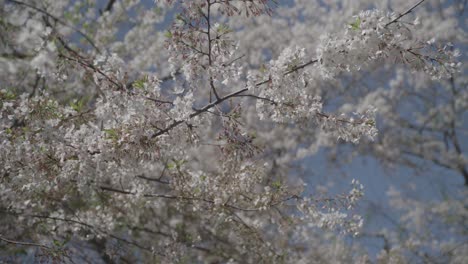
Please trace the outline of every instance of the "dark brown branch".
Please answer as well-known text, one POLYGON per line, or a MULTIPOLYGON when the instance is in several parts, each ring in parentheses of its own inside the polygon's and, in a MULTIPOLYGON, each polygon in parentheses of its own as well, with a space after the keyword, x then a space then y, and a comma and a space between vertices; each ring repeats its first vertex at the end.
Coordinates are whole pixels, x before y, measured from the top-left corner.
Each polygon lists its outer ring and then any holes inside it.
MULTIPOLYGON (((202 108, 197 110, 189 116, 189 120, 190 119, 199 115, 203 113, 217 105, 231 98, 240 96, 244 92, 248 91, 248 88, 244 88, 220 98, 206 105, 202 108)), ((152 135, 152 139, 166 133, 173 129, 175 127, 186 121, 183 120, 173 121, 169 126, 164 129, 161 130, 152 135)), ((287 75, 304 68, 317 62, 319 60, 315 59, 298 66, 287 72, 283 75, 287 75)), ((266 80, 255 84, 255 86, 260 86, 264 84, 269 82, 271 80, 266 80)))
POLYGON ((244 57, 246 56, 244 55, 242 55, 238 57, 227 63, 223 63, 222 66, 225 67, 231 65, 237 61, 243 58, 244 57))
POLYGON ((106 74, 99 69, 93 65, 89 63, 73 58, 67 56, 62 54, 59 54, 59 57, 61 57, 71 61, 76 62, 81 65, 91 69, 104 77, 110 82, 116 86, 119 90, 124 90, 124 89, 123 85, 118 83, 111 78, 106 74))
MULTIPOLYGON (((190 119, 199 115, 203 113, 217 105, 225 101, 230 98, 234 97, 248 90, 248 88, 245 88, 238 91, 234 92, 219 99, 207 105, 202 108, 197 110, 189 116, 189 120, 190 119)), ((159 131, 157 133, 153 134, 151 138, 155 138, 170 131, 171 130, 175 127, 185 122, 184 120, 177 120, 172 123, 167 127, 166 128, 159 131)))
POLYGON ((115 5, 116 0, 109 0, 109 1, 104 10, 105 13, 107 11, 108 12, 112 10, 114 3, 115 5))
POLYGON ((202 50, 197 48, 194 46, 187 43, 183 41, 180 40, 176 42, 182 44, 185 46, 199 53, 200 54, 208 56, 208 53, 203 51, 202 50))
POLYGON ((22 53, 15 50, 14 50, 10 53, 2 53, 1 52, 0 57, 10 59, 10 58, 17 59, 27 59, 32 58, 35 56, 31 54, 22 53))
POLYGON ((136 176, 137 178, 144 179, 144 180, 157 182, 163 184, 170 184, 170 182, 162 180, 159 178, 154 178, 148 177, 144 175, 140 175, 136 176))
MULTIPOLYGON (((297 71, 315 63, 318 62, 318 59, 313 59, 301 65, 294 67, 290 70, 284 73, 283 76, 285 76, 297 71)), ((255 86, 260 86, 267 83, 271 81, 271 78, 257 83, 256 82, 255 86)))
POLYGON ((410 13, 416 8, 424 2, 426 0, 420 0, 419 2, 414 5, 406 11, 403 13, 402 13, 394 19, 385 25, 385 27, 387 27, 392 24, 395 23, 404 16, 410 13))
POLYGON ((26 214, 24 214, 16 212, 6 211, 2 210, 1 212, 11 215, 29 217, 42 219, 46 219, 71 223, 80 225, 95 231, 95 232, 102 233, 108 235, 108 236, 125 243, 132 245, 141 249, 144 250, 164 256, 164 254, 160 252, 156 252, 150 248, 141 245, 133 241, 117 236, 106 231, 95 227, 95 226, 89 224, 81 221, 65 218, 48 216, 48 215, 26 214))
POLYGON ((33 243, 29 242, 16 241, 9 239, 6 238, 0 235, 0 240, 8 243, 13 244, 24 246, 32 246, 41 248, 49 250, 53 250, 52 248, 42 244, 33 243))
MULTIPOLYGON (((164 194, 143 194, 142 197, 153 198, 160 198, 174 200, 194 201, 198 201, 214 205, 216 203, 213 201, 205 198, 199 197, 193 197, 183 196, 164 194)), ((125 190, 122 190, 110 187, 104 186, 98 186, 102 191, 106 191, 111 192, 127 195, 136 195, 137 193, 125 190)), ((263 208, 244 208, 236 206, 231 204, 226 203, 221 205, 224 207, 229 208, 241 211, 259 211, 263 208)), ((292 199, 297 199, 296 195, 281 200, 274 202, 273 201, 267 206, 271 206, 270 207, 279 205, 284 202, 288 201, 292 199)))
POLYGON ((284 72, 284 76, 288 75, 299 70, 304 68, 317 62, 318 62, 318 59, 313 59, 315 60, 312 60, 301 65, 293 67, 289 72, 288 70, 285 74, 284 72))
MULTIPOLYGON (((96 72, 97 72, 107 79, 110 82, 116 86, 119 90, 123 89, 123 85, 121 85, 116 82, 106 74, 99 69, 93 65, 85 61, 85 58, 82 56, 68 45, 66 43, 61 37, 57 37, 59 41, 65 49, 80 59, 71 58, 62 54, 58 55, 68 60, 73 61, 83 66, 91 69, 96 72)), ((161 104, 168 104, 173 105, 173 102, 144 96, 145 99, 161 104)), ((180 71, 177 71, 176 74, 180 74, 180 71)), ((164 78, 163 81, 165 81, 164 78)))
POLYGON ((262 100, 269 102, 274 105, 275 105, 279 104, 275 101, 271 99, 264 97, 259 96, 252 94, 241 94, 235 97, 249 97, 257 99, 262 100))
MULTIPOLYGON (((212 66, 212 49, 211 28, 210 15, 211 7, 212 3, 208 0, 207 1, 207 16, 202 13, 205 18, 207 22, 207 27, 208 47, 208 56, 209 66, 212 66)), ((212 91, 216 99, 217 100, 221 99, 220 98, 214 85, 214 81, 212 76, 210 75, 209 79, 210 79, 209 83, 212 91)))
POLYGON ((147 97, 145 96, 144 98, 151 101, 161 104, 168 104, 173 105, 173 102, 169 101, 162 100, 149 97, 147 97))

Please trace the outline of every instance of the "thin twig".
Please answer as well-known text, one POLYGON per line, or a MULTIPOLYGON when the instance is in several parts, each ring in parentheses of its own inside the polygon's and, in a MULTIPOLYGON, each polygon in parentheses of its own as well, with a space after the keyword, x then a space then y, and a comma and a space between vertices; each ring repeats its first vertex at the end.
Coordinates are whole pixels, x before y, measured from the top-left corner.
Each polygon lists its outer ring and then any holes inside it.
POLYGON ((116 1, 117 0, 109 0, 109 1, 104 11, 104 12, 109 11, 111 11, 113 6, 116 1))
MULTIPOLYGON (((183 196, 164 194, 147 194, 149 193, 141 195, 144 197, 151 198, 158 198, 174 200, 197 201, 206 203, 214 205, 215 203, 214 201, 201 197, 195 197, 183 196)), ((127 195, 137 195, 137 193, 130 191, 118 189, 112 187, 104 186, 98 186, 102 191, 106 191, 111 192, 127 195)), ((220 206, 237 210, 250 212, 255 211, 259 211, 263 208, 245 208, 236 206, 236 205, 225 203, 220 205, 220 206)), ((292 199, 298 196, 294 196, 292 197, 288 197, 284 199, 273 202, 267 205, 269 207, 276 206, 284 202, 292 199)))
MULTIPOLYGON (((166 184, 167 185, 171 183, 168 181, 161 180, 162 175, 163 176, 163 172, 159 178, 146 177, 148 176, 142 175, 138 175, 135 177, 149 181, 157 182, 162 184, 166 184)), ((164 172, 165 168, 163 171, 164 172)))
POLYGON ((13 244, 25 246, 31 246, 43 248, 49 250, 53 250, 52 248, 42 244, 33 243, 29 242, 16 241, 9 239, 6 238, 0 235, 0 240, 8 243, 13 244))
MULTIPOLYGON (((131 240, 124 238, 118 236, 96 227, 90 224, 80 221, 72 219, 66 218, 47 216, 49 215, 31 214, 25 214, 16 212, 8 211, 1 210, 1 212, 11 215, 29 217, 43 219, 47 219, 64 222, 77 224, 83 226, 92 230, 95 232, 104 234, 115 239, 126 243, 147 251, 158 254, 164 257, 164 253, 160 252, 156 252, 150 248, 147 247, 139 244, 131 240)), ((50 249, 52 248, 47 248, 50 249)))
POLYGON ((258 96, 253 94, 241 94, 235 97, 249 97, 257 99, 262 100, 269 102, 274 105, 278 105, 276 104, 278 103, 273 100, 265 97, 258 96))
POLYGON ((91 64, 87 62, 82 61, 74 58, 69 57, 63 54, 59 54, 59 57, 61 57, 70 61, 76 62, 81 65, 91 69, 98 73, 104 77, 110 82, 116 86, 119 90, 125 90, 122 84, 120 84, 113 80, 113 79, 103 72, 98 68, 91 64))
MULTIPOLYGON (((230 98, 234 97, 248 90, 248 88, 245 88, 227 95, 209 104, 208 104, 202 108, 197 110, 188 117, 188 119, 190 119, 199 115, 203 113, 217 105, 225 101, 230 98)), ((151 136, 151 138, 155 138, 170 131, 171 130, 175 127, 185 122, 185 120, 176 120, 167 127, 166 128, 159 131, 151 136)))
POLYGON ((101 53, 100 49, 95 45, 93 41, 88 35, 72 25, 71 25, 59 18, 42 9, 30 4, 14 0, 6 0, 15 4, 24 6, 30 8, 39 12, 49 17, 50 17, 57 22, 63 25, 72 29, 78 33, 86 39, 94 49, 100 53, 101 53))
MULTIPOLYGON (((290 70, 284 73, 283 76, 285 76, 297 71, 315 63, 318 62, 318 59, 313 59, 301 65, 294 67, 290 70)), ((257 83, 256 82, 255 86, 260 86, 267 83, 271 81, 271 78, 268 79, 257 83)))
POLYGON ((402 13, 394 19, 385 25, 385 27, 387 27, 392 24, 395 23, 404 16, 410 13, 416 8, 424 2, 426 0, 420 0, 420 1, 407 10, 406 12, 402 13))
POLYGON ((318 62, 318 59, 313 59, 315 60, 312 60, 301 65, 294 67, 289 71, 288 70, 285 74, 284 72, 284 76, 288 75, 299 70, 304 68, 317 62, 318 62))
MULTIPOLYGON (((209 65, 211 68, 212 64, 212 50, 211 27, 210 16, 212 3, 208 0, 207 1, 207 14, 202 13, 205 18, 207 22, 207 27, 208 47, 208 57, 209 65)), ((221 99, 215 87, 213 78, 210 73, 209 81, 211 89, 216 99, 217 100, 221 99)))

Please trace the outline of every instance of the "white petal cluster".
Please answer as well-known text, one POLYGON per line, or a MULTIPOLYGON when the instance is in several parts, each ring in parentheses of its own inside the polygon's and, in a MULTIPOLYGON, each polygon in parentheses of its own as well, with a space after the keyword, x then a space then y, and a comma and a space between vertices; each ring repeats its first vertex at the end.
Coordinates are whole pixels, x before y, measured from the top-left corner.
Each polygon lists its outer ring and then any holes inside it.
POLYGON ((322 107, 319 96, 315 96, 309 93, 307 88, 308 76, 304 73, 298 73, 284 74, 305 63, 308 59, 305 50, 301 48, 296 47, 294 48, 288 48, 283 51, 277 60, 271 61, 266 74, 261 74, 268 78, 268 82, 264 85, 257 88, 252 86, 252 90, 259 90, 259 96, 270 100, 257 100, 257 107, 259 116, 261 120, 268 119, 277 122, 290 122, 297 121, 306 116, 313 116, 320 111, 322 107))
MULTIPOLYGON (((311 194, 305 183, 309 176, 299 161, 319 152, 322 146, 335 147, 341 142, 350 142, 359 147, 371 149, 376 156, 398 160, 408 153, 431 160, 451 169, 465 169, 468 160, 457 145, 455 129, 463 127, 463 121, 457 120, 467 108, 466 79, 444 80, 455 76, 461 65, 454 59, 461 54, 451 45, 439 46, 435 40, 427 41, 394 15, 375 10, 361 12, 341 31, 330 25, 320 39, 316 29, 309 33, 303 23, 291 29, 291 37, 301 32, 300 37, 285 41, 283 36, 271 34, 275 26, 288 28, 289 19, 271 19, 273 0, 234 0, 155 1, 156 8, 150 10, 144 1, 111 1, 104 7, 91 1, 24 1, 8 1, 0 8, 2 37, 0 52, 0 224, 0 243, 12 243, 2 235, 45 244, 15 243, 21 245, 38 246, 43 254, 60 262, 84 247, 110 261, 128 258, 128 262, 195 263, 306 263, 317 256, 333 263, 346 263, 357 259, 354 248, 342 241, 343 236, 360 234, 364 221, 355 210, 364 195, 364 187, 353 179, 351 190, 341 195, 311 194), (441 89, 455 97, 453 101, 433 106, 423 113, 412 113, 411 118, 425 127, 402 138, 403 130, 394 129, 374 143, 364 140, 377 138, 376 115, 380 114, 389 120, 386 127, 402 127, 397 101, 411 93, 424 95, 431 78, 445 83, 441 89), (364 92, 358 79, 383 64, 382 71, 399 66, 387 88, 364 92), (261 35, 235 24, 247 17, 263 22, 261 35), (166 34, 159 30, 175 11, 180 12, 166 34), (451 127, 455 131, 436 138, 425 132, 451 127), (407 81, 417 70, 425 75, 424 81, 407 81), (329 242, 337 237, 341 239, 331 247, 329 242), (402 89, 406 82, 415 89, 402 89), (261 49, 244 50, 243 45, 261 49), (335 98, 339 106, 329 106, 335 98), (260 40, 266 34, 271 40, 260 40), (440 138, 453 141, 445 144, 440 138)), ((403 201, 395 190, 391 205, 403 211, 400 222, 417 232, 429 225, 426 216, 453 216, 460 222, 467 217, 464 203, 450 200, 427 207, 416 201, 403 201)), ((404 260, 405 250, 394 248, 379 255, 382 261, 404 260)), ((412 235, 400 244, 407 248, 428 247, 424 240, 412 235)), ((277 12, 298 20, 307 12, 283 6, 277 12)), ((329 4, 318 1, 312 5, 318 10, 329 4)), ((347 16, 332 18, 344 22, 352 11, 345 11, 347 16)), ((437 247, 447 247, 453 244, 441 240, 437 247)), ((299 0, 294 3, 302 7, 312 2, 299 0)), ((322 24, 327 18, 320 18, 315 21, 322 24)), ((359 261, 368 261, 365 254, 359 261)))
POLYGON ((391 23, 394 14, 387 14, 378 10, 364 11, 354 17, 355 20, 351 23, 345 31, 338 35, 329 34, 321 36, 321 40, 316 50, 318 59, 320 60, 319 69, 325 78, 332 78, 343 72, 352 72, 370 67, 376 62, 388 61, 406 64, 411 70, 422 70, 429 74, 435 78, 449 77, 451 73, 458 71, 458 64, 453 62, 453 57, 457 55, 446 47, 435 47, 433 41, 427 41, 419 40, 414 38, 410 29, 400 22, 391 23))

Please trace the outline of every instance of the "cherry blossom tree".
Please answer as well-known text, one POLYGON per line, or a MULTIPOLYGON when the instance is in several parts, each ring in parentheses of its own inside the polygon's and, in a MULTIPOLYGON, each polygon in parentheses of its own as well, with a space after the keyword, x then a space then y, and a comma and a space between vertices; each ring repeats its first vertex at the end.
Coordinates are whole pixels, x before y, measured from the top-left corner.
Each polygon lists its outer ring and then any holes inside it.
MULTIPOLYGON (((364 194, 364 187, 354 179, 345 193, 313 193, 305 183, 300 164, 323 148, 329 148, 337 160, 348 155, 370 154, 389 164, 403 164, 422 167, 416 158, 447 168, 467 177, 467 160, 462 148, 468 95, 458 44, 466 40, 464 30, 456 25, 460 2, 440 4, 440 18, 433 18, 433 3, 415 2, 405 10, 391 12, 387 6, 373 1, 295 1, 289 5, 272 0, 162 0, 153 2, 133 0, 85 1, 31 1, 1 0, 0 92, 0 202, 2 254, 16 261, 28 259, 62 262, 253 263, 368 262, 371 258, 359 247, 345 241, 361 235, 363 220, 355 209, 364 194), (424 107, 408 115, 405 105, 420 100, 424 107), (373 78, 378 89, 364 85, 373 78)), ((431 238, 415 240, 410 238, 391 241, 404 249, 392 248, 378 255, 378 261, 407 260, 408 251, 421 252, 431 238)), ((455 210, 457 227, 462 227, 466 220, 465 196, 436 205, 421 204, 435 215, 450 215, 455 210)), ((443 255, 442 260, 461 262, 465 243, 443 255)), ((394 194, 394 205, 404 211, 417 203, 404 203, 394 194)), ((406 1, 393 1, 392 6, 407 6, 406 1)), ((413 231, 413 222, 401 220, 413 231)), ((393 234, 380 234, 386 239, 393 234)))

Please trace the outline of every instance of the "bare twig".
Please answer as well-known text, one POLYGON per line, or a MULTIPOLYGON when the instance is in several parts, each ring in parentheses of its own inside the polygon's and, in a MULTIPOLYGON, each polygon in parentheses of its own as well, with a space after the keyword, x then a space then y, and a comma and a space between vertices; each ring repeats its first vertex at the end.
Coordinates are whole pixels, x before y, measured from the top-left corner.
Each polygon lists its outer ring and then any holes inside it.
POLYGON ((29 242, 16 241, 9 239, 6 238, 0 235, 0 240, 8 243, 13 244, 24 246, 32 246, 42 248, 48 250, 53 250, 52 248, 42 244, 33 243, 29 242))

